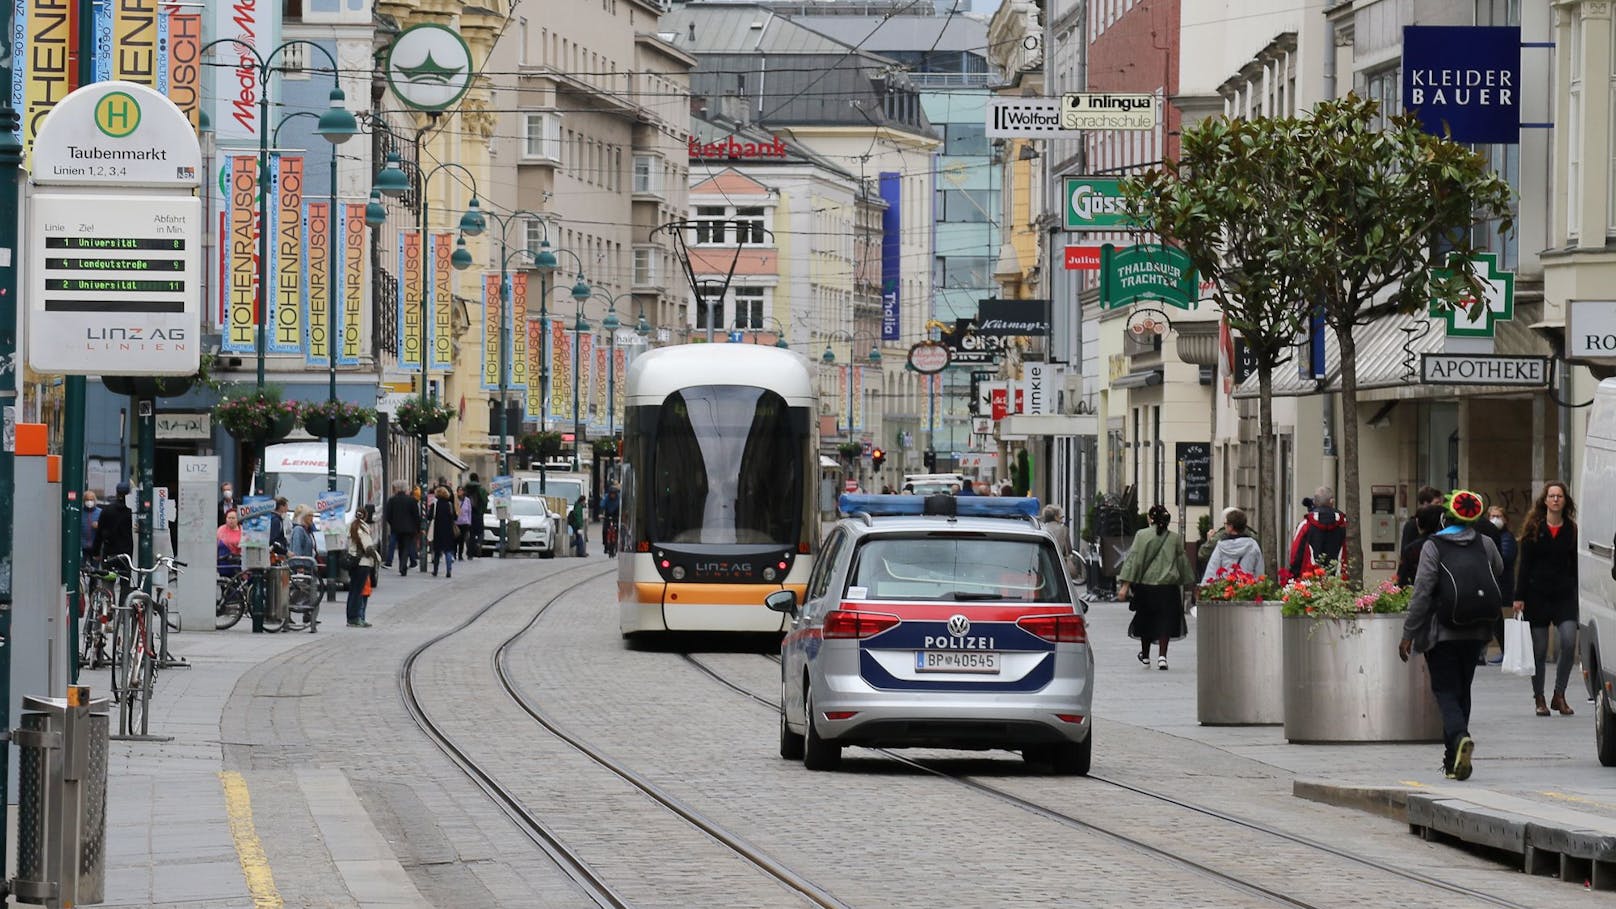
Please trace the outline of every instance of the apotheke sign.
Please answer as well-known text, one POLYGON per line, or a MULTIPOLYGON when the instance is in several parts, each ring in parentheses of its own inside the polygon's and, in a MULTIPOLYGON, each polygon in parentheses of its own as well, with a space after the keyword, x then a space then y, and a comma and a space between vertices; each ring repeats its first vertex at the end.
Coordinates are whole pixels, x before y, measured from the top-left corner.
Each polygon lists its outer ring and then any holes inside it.
POLYGON ((1423 354, 1421 358, 1422 381, 1428 384, 1449 385, 1496 385, 1530 387, 1546 387, 1549 379, 1549 358, 1540 356, 1512 356, 1465 354, 1423 354))

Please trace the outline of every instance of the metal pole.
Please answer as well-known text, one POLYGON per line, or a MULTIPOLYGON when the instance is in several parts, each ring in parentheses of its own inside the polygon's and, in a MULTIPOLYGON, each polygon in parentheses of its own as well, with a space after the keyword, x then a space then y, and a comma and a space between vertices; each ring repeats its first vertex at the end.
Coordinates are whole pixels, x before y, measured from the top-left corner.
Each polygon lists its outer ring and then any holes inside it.
MULTIPOLYGON (((330 145, 331 152, 329 166, 327 238, 328 263, 326 281, 326 300, 327 334, 326 349, 328 365, 328 399, 334 411, 338 399, 336 347, 337 343, 336 328, 337 296, 332 282, 338 273, 338 244, 333 241, 337 233, 332 229, 338 216, 337 182, 337 145, 333 141, 330 145)), ((337 489, 337 468, 338 444, 334 430, 328 441, 327 489, 334 493, 337 489)), ((327 556, 327 571, 328 579, 326 597, 327 603, 334 603, 338 584, 338 559, 328 549, 327 556)), ((353 495, 356 500, 353 504, 356 510, 363 507, 366 503, 357 501, 359 490, 356 485, 353 495)), ((310 632, 316 631, 316 624, 310 621, 310 632)))
MULTIPOLYGON (((82 593, 78 585, 82 559, 82 498, 85 482, 85 420, 86 378, 82 376, 65 376, 64 383, 62 462, 63 522, 61 572, 67 595, 68 616, 80 615, 82 593)), ((94 82, 94 29, 80 28, 78 47, 77 85, 82 86, 94 82)), ((78 659, 80 626, 78 622, 69 622, 70 676, 73 684, 77 683, 80 670, 78 659)), ((95 0, 77 0, 78 22, 93 22, 95 0)))
POLYGON ((579 328, 582 322, 582 301, 578 301, 577 314, 573 329, 573 344, 572 392, 574 425, 574 453, 573 470, 581 471, 581 426, 579 392, 579 381, 581 334, 579 328))
MULTIPOLYGON (((550 335, 550 323, 547 306, 550 269, 540 269, 541 303, 540 315, 541 329, 541 368, 540 373, 541 391, 540 401, 541 407, 539 430, 541 434, 548 433, 548 410, 550 399, 551 364, 550 335)), ((540 495, 547 495, 547 457, 540 456, 540 495)))
MULTIPOLYGON (((432 287, 433 277, 432 273, 433 257, 427 232, 429 203, 426 192, 428 179, 420 166, 420 144, 421 132, 417 130, 414 140, 415 170, 417 177, 417 197, 419 204, 419 236, 424 264, 422 270, 424 277, 420 295, 420 358, 421 373, 420 396, 423 408, 428 401, 428 368, 427 331, 429 314, 426 305, 428 289, 432 287)), ((423 433, 419 438, 419 453, 418 479, 422 494, 422 501, 426 501, 429 481, 427 435, 423 433)))
MULTIPOLYGON (((508 475, 507 441, 508 343, 508 333, 511 329, 509 307, 511 292, 508 276, 507 243, 505 233, 506 227, 502 223, 500 240, 500 308, 498 381, 499 387, 498 412, 496 416, 499 448, 496 461, 499 475, 508 475)), ((505 520, 500 520, 498 534, 498 557, 503 558, 506 552, 506 533, 505 520)))
MULTIPOLYGON (((155 427, 155 398, 143 398, 138 400, 139 437, 137 458, 138 462, 139 485, 138 499, 140 528, 138 538, 139 564, 144 567, 153 565, 155 427)), ((147 575, 142 588, 150 595, 153 585, 153 575, 147 575)))
POLYGON ((608 438, 615 441, 615 337, 616 331, 609 329, 608 334, 609 350, 607 366, 608 390, 608 438))
MULTIPOLYGON (((14 368, 17 349, 18 261, 14 253, 18 246, 22 196, 20 183, 23 150, 13 135, 20 127, 19 113, 9 103, 16 74, 11 65, 0 67, 0 213, 0 249, 6 252, 0 263, 0 361, 14 368)), ((14 451, 0 449, 0 729, 10 729, 13 721, 10 713, 13 583, 14 451)), ((0 369, 0 400, 7 424, 15 420, 17 368, 0 369)), ((0 34, 11 37, 18 5, 7 3, 0 10, 0 34)), ((0 780, 9 779, 10 742, 0 745, 0 780)), ((8 825, 0 825, 0 871, 4 871, 8 825)))

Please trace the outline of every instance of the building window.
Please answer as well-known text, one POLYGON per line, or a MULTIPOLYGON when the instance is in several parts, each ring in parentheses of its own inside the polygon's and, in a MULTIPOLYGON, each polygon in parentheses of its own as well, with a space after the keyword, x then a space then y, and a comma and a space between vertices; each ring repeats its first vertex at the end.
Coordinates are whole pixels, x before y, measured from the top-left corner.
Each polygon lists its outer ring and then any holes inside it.
POLYGON ((1364 97, 1379 102, 1380 107, 1374 125, 1376 129, 1384 129, 1390 119, 1402 112, 1401 83, 1401 66, 1393 66, 1364 74, 1362 78, 1362 93, 1364 97))
POLYGON ((732 289, 735 306, 735 316, 734 329, 762 330, 763 325, 766 291, 764 287, 746 286, 739 286, 732 289))
POLYGON ((661 188, 661 176, 658 159, 654 156, 648 155, 634 155, 633 160, 633 172, 632 193, 660 194, 661 188))
POLYGON ((943 154, 953 156, 987 156, 990 150, 985 133, 985 123, 950 123, 945 126, 945 142, 943 154))
POLYGON ((559 163, 561 159, 561 128, 560 115, 553 113, 526 113, 524 117, 524 130, 523 159, 548 159, 559 163))
POLYGON ((695 244, 700 245, 721 245, 725 239, 727 222, 726 217, 726 209, 722 206, 697 206, 696 211, 695 244))
POLYGON ((735 211, 734 227, 736 242, 754 245, 765 244, 764 207, 737 207, 735 211))
POLYGON ((657 257, 658 249, 654 247, 635 247, 633 251, 632 276, 632 284, 637 287, 644 287, 653 286, 657 281, 657 257))
POLYGON ((991 274, 992 262, 988 257, 968 256, 951 256, 949 257, 937 257, 934 281, 938 289, 967 288, 984 288, 992 286, 991 274))
POLYGON ((983 223, 995 220, 992 211, 995 205, 992 192, 987 190, 937 190, 936 195, 936 219, 942 222, 969 223, 983 223))
POLYGON ((756 206, 727 207, 723 206, 696 206, 695 244, 700 245, 724 245, 728 244, 761 245, 768 243, 765 221, 767 216, 766 207, 756 206))
POLYGON ((524 222, 525 247, 529 253, 536 255, 540 249, 540 244, 547 237, 543 223, 538 218, 526 218, 524 222))

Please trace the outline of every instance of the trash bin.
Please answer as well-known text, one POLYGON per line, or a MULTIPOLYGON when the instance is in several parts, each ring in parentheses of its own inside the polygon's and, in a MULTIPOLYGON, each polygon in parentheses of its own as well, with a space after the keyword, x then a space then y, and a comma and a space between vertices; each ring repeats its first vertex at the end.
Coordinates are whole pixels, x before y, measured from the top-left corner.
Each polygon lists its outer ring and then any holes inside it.
POLYGON ((18 747, 18 825, 16 877, 13 894, 19 902, 63 906, 98 903, 105 899, 105 841, 109 727, 108 699, 90 700, 88 686, 71 686, 66 699, 25 697, 14 740, 18 747))
POLYGON ((265 604, 265 625, 284 625, 289 612, 290 586, 290 564, 282 563, 271 566, 267 571, 267 586, 265 604))

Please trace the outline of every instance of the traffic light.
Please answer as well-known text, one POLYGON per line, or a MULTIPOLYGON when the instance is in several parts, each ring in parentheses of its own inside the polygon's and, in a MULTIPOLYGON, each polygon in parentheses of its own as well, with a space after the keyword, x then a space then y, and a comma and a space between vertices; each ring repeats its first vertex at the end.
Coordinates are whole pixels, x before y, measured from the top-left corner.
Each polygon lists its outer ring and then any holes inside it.
POLYGON ((885 457, 884 450, 880 448, 874 448, 871 452, 871 461, 874 469, 879 470, 882 466, 885 457))
POLYGON ((926 450, 923 454, 923 462, 925 467, 928 472, 935 472, 936 468, 936 453, 932 450, 926 450))

